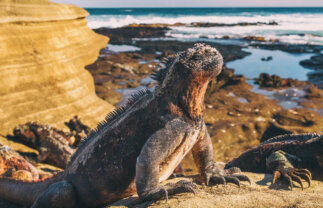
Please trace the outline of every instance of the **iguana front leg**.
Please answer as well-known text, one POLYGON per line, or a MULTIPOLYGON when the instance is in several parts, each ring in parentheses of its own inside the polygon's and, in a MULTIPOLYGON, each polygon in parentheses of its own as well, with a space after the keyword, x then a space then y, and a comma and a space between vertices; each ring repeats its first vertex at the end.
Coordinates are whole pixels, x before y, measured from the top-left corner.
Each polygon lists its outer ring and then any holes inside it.
MULTIPOLYGON (((193 127, 180 119, 174 119, 167 123, 165 127, 159 130, 149 138, 149 139, 145 144, 140 154, 137 159, 136 168, 136 187, 140 199, 145 201, 152 200, 157 200, 163 198, 167 199, 169 195, 185 192, 194 192, 195 185, 193 183, 186 181, 180 181, 175 184, 168 184, 164 186, 159 186, 160 169, 164 163, 168 165, 177 159, 169 156, 175 155, 180 151, 182 151, 183 144, 193 137, 195 132, 199 131, 193 127), (168 162, 167 160, 171 158, 168 162)), ((174 164, 174 169, 179 164, 174 164)), ((169 174, 171 174, 173 170, 171 170, 169 174)))
POLYGON ((221 169, 216 166, 214 162, 213 149, 212 142, 207 130, 207 129, 204 123, 203 129, 200 134, 197 142, 194 146, 192 150, 195 163, 199 171, 202 181, 208 186, 210 182, 214 184, 219 184, 234 183, 240 187, 240 181, 247 181, 251 183, 249 178, 247 176, 240 174, 236 174, 241 172, 239 168, 234 167, 227 169, 221 169))

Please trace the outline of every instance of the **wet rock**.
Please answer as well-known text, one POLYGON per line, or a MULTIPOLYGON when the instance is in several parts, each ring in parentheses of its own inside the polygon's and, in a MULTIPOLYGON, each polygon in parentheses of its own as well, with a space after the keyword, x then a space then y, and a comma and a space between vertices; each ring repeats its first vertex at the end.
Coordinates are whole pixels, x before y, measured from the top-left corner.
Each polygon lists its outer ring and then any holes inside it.
POLYGON ((266 61, 267 62, 272 60, 274 58, 271 56, 267 56, 269 57, 265 57, 261 58, 261 61, 266 61))
POLYGON ((266 42, 266 41, 265 37, 255 36, 248 36, 243 39, 245 40, 252 41, 265 42, 266 42))
POLYGON ((316 54, 318 55, 311 56, 311 58, 307 60, 300 61, 300 64, 305 67, 311 69, 316 69, 314 70, 323 69, 323 54, 316 54))
POLYGON ((174 26, 174 27, 179 26, 187 26, 187 24, 183 23, 168 24, 162 23, 145 24, 139 24, 133 23, 135 24, 130 24, 126 27, 138 27, 143 28, 141 27, 147 28, 145 27, 160 28, 174 26))
POLYGON ((305 97, 310 99, 312 98, 316 98, 318 99, 323 98, 323 90, 321 90, 312 85, 308 85, 310 86, 306 89, 306 93, 305 97))
POLYGON ((160 27, 142 26, 138 26, 132 25, 134 26, 127 26, 119 28, 104 28, 94 29, 94 31, 98 33, 106 36, 110 38, 110 43, 113 44, 132 44, 132 39, 135 38, 154 38, 165 37, 166 33, 170 30, 168 27, 160 27))
MULTIPOLYGON (((145 54, 156 54, 156 52, 161 51, 162 51, 164 56, 166 55, 170 55, 187 49, 188 48, 193 46, 196 42, 191 42, 171 41, 135 41, 134 45, 141 48, 141 51, 138 53, 145 54)), ((221 53, 223 55, 224 59, 225 62, 243 58, 246 56, 250 55, 251 53, 243 51, 241 46, 235 45, 224 45, 216 43, 209 43, 209 42, 205 44, 208 44, 212 46, 212 47, 216 47, 221 53)))
MULTIPOLYGON (((310 127, 316 125, 322 126, 323 124, 322 117, 318 114, 312 111, 304 109, 292 109, 288 110, 284 110, 274 115, 274 119, 276 120, 278 124, 286 126, 297 127, 310 127)), ((320 131, 320 128, 318 128, 318 131, 320 131)))
POLYGON ((306 60, 300 61, 300 64, 306 68, 313 69, 314 71, 308 73, 309 80, 321 89, 323 89, 323 54, 319 54, 312 56, 310 59, 306 60))
POLYGON ((255 82, 257 84, 261 87, 266 88, 276 88, 293 87, 300 86, 309 85, 309 83, 304 81, 300 81, 296 79, 287 78, 287 79, 282 78, 277 75, 270 75, 266 73, 262 73, 258 76, 260 77, 256 79, 255 82))
POLYGON ((158 62, 155 60, 157 55, 153 55, 151 54, 147 55, 136 53, 127 52, 129 53, 125 53, 111 54, 103 58, 99 59, 93 64, 87 66, 87 68, 94 78, 96 88, 96 92, 98 96, 112 104, 117 105, 122 101, 122 95, 116 92, 117 89, 136 88, 141 85, 141 80, 146 77, 149 77, 154 69, 158 66, 158 62))
POLYGON ((275 42, 268 41, 270 42, 258 42, 260 43, 254 42, 250 43, 250 46, 257 47, 262 49, 271 50, 280 50, 286 52, 295 54, 304 53, 319 53, 323 50, 323 46, 318 45, 302 44, 293 44, 282 42, 276 41, 278 42, 273 41, 275 42))
POLYGON ((270 21, 272 22, 242 22, 229 24, 227 23, 220 23, 202 22, 193 22, 188 26, 195 27, 225 27, 242 26, 253 26, 270 25, 278 25, 278 23, 274 21, 270 21))

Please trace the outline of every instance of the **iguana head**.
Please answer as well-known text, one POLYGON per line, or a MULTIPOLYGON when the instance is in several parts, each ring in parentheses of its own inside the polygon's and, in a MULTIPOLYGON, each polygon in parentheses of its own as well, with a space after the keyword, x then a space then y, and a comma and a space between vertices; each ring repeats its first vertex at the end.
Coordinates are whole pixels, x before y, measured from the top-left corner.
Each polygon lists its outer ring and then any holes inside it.
POLYGON ((221 54, 217 51, 217 49, 205 44, 200 43, 196 43, 193 48, 190 48, 180 53, 178 59, 179 64, 183 66, 186 71, 183 73, 201 73, 201 72, 206 76, 210 76, 211 78, 216 76, 221 72, 223 63, 223 58, 221 54))
POLYGON ((196 43, 193 47, 186 50, 175 55, 168 57, 165 62, 166 67, 160 70, 155 72, 152 76, 152 78, 158 81, 162 85, 168 85, 169 80, 174 80, 176 83, 183 79, 192 78, 196 75, 206 77, 210 79, 218 75, 221 71, 223 63, 223 58, 221 54, 214 48, 208 45, 200 43, 196 43))
POLYGON ((209 81, 221 72, 223 61, 222 55, 214 48, 208 45, 197 43, 192 47, 169 58, 164 69, 162 69, 154 74, 153 78, 159 82, 158 91, 164 95, 163 97, 169 97, 175 105, 177 105, 187 113, 191 117, 199 117, 204 115, 204 97, 209 81))

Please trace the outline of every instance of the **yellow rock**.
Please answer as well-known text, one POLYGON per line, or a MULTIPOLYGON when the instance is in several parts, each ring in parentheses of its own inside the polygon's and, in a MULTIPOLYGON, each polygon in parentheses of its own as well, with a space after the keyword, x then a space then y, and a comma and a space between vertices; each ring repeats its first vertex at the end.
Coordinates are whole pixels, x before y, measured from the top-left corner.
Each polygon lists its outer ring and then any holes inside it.
POLYGON ((109 39, 95 33, 87 26, 85 17, 89 14, 83 9, 70 5, 51 3, 45 0, 5 0, 0 2, 0 116, 0 134, 5 135, 11 132, 16 125, 29 121, 38 121, 45 124, 51 124, 59 128, 66 128, 63 122, 78 114, 86 124, 95 127, 98 121, 102 120, 114 107, 108 103, 98 98, 95 93, 93 78, 84 67, 94 62, 98 55, 100 49, 105 47, 109 39))

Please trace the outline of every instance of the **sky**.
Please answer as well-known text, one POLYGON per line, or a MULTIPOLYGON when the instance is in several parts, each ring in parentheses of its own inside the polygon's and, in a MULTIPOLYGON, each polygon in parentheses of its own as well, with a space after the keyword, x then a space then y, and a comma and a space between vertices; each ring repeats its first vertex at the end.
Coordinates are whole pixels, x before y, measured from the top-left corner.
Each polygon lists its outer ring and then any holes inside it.
POLYGON ((51 2, 64 3, 68 3, 76 5, 80 7, 102 7, 106 8, 131 7, 305 7, 323 7, 323 0, 221 0, 223 1, 217 0, 50 0, 51 2))

